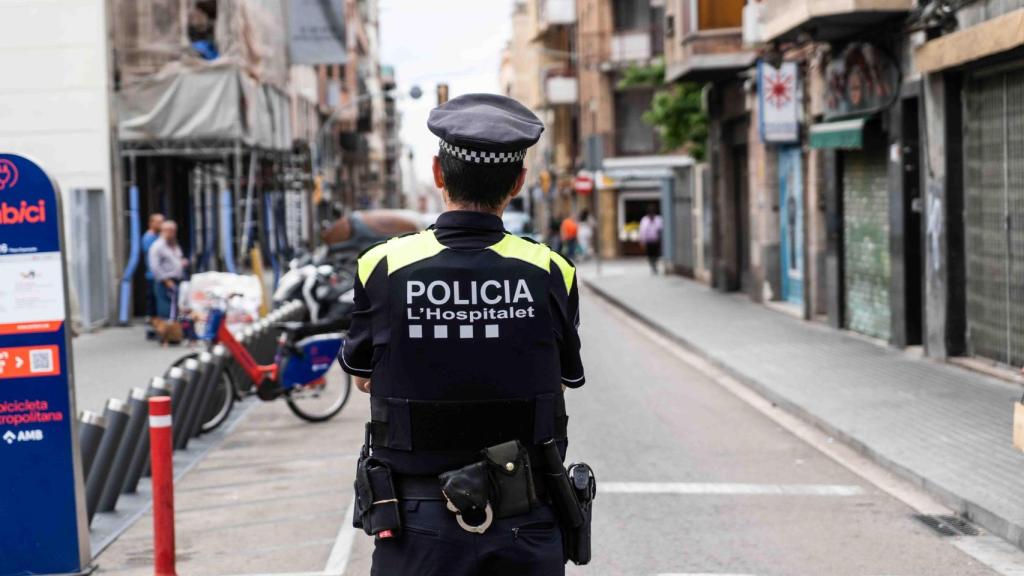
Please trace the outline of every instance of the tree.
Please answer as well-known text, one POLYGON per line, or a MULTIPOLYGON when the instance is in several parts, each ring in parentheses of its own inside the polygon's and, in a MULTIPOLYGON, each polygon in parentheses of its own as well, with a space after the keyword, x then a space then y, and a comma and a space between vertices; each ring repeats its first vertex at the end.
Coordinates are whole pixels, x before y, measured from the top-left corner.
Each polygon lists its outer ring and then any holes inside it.
POLYGON ((619 88, 642 87, 652 87, 656 89, 651 101, 651 108, 643 114, 644 121, 656 128, 661 137, 663 151, 668 151, 681 148, 699 161, 704 160, 708 135, 708 120, 702 104, 702 85, 693 83, 665 84, 665 64, 659 60, 648 66, 632 66, 625 71, 622 78, 618 84, 619 88))

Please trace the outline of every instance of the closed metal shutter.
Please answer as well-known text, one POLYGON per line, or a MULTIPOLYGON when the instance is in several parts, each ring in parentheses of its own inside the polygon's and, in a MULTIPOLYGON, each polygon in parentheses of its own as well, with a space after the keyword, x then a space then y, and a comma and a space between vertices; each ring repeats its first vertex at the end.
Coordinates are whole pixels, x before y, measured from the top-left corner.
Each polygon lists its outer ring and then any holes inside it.
POLYGON ((695 256, 694 251, 693 176, 691 168, 677 172, 673 197, 674 239, 674 263, 678 270, 688 273, 693 273, 695 256))
POLYGON ((888 340, 891 333, 890 283, 891 269, 889 236, 890 232, 887 169, 887 155, 883 144, 876 142, 866 145, 864 150, 843 152, 844 255, 845 315, 848 329, 877 338, 888 340))
POLYGON ((970 354, 1017 366, 1024 365, 1024 70, 979 76, 966 86, 967 113, 965 120, 965 189, 966 283, 968 334, 967 340, 970 354))

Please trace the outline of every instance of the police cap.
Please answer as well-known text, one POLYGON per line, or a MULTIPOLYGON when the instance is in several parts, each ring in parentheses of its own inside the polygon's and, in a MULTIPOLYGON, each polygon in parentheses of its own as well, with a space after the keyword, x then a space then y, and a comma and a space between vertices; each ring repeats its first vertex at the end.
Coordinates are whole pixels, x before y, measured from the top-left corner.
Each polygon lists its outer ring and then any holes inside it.
POLYGON ((526 149, 536 143, 544 129, 542 121, 527 108, 515 100, 501 95, 480 93, 459 96, 432 110, 428 122, 428 129, 441 139, 440 148, 447 153, 464 161, 476 163, 503 163, 521 161, 525 156, 526 149))

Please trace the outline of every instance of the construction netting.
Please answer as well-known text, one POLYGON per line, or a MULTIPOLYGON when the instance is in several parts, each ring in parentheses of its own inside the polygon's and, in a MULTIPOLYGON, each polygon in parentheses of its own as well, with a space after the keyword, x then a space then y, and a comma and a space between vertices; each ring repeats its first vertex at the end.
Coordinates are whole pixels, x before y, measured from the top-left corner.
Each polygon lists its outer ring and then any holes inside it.
POLYGON ((286 1, 279 0, 114 0, 114 42, 120 82, 117 99, 120 137, 126 141, 151 140, 239 140, 249 145, 273 149, 291 148, 290 109, 286 92, 289 76, 287 58, 286 1))

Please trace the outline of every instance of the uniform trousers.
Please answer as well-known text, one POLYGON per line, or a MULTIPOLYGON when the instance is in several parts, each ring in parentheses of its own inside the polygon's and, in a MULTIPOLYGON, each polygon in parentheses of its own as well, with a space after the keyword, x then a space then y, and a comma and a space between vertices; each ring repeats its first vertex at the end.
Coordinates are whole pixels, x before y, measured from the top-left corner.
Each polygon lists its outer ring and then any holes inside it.
POLYGON ((561 533, 552 509, 545 504, 522 516, 496 520, 484 534, 467 533, 457 523, 453 514, 440 501, 404 501, 403 506, 401 536, 376 540, 371 575, 376 576, 565 576, 561 533))

